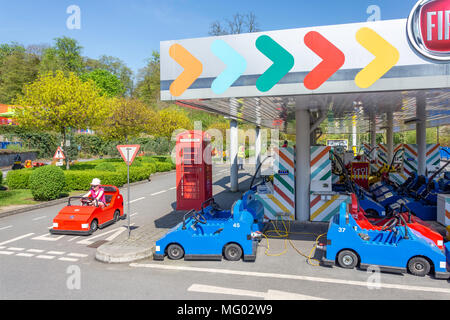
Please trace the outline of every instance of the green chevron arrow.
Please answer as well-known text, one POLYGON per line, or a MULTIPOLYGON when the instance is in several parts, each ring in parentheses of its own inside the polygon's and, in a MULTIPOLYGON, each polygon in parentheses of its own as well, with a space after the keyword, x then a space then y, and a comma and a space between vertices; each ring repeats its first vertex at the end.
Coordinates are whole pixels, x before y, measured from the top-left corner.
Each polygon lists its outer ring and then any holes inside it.
POLYGON ((261 35, 256 41, 256 46, 259 51, 269 58, 273 62, 272 66, 263 73, 257 80, 256 85, 257 89, 262 92, 266 92, 270 90, 274 86, 291 70, 294 65, 294 57, 287 51, 270 37, 266 35, 261 35))

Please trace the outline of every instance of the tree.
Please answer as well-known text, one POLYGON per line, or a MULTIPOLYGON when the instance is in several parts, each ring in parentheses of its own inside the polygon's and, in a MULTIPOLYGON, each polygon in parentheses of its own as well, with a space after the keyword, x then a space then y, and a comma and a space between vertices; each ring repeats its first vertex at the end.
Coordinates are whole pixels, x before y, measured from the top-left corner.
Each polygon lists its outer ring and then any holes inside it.
POLYGON ((214 21, 210 26, 209 34, 212 36, 217 36, 231 34, 237 34, 255 32, 259 31, 256 15, 251 12, 250 13, 244 14, 238 13, 234 14, 231 20, 226 19, 224 23, 228 26, 224 26, 220 21, 214 21))
POLYGON ((28 54, 22 50, 16 50, 1 59, 0 70, 0 102, 7 104, 11 104, 13 100, 17 95, 22 93, 23 86, 28 83, 33 82, 38 73, 39 60, 36 56, 28 54))
POLYGON ((106 70, 102 69, 97 69, 88 73, 82 74, 81 78, 83 81, 92 80, 97 86, 101 90, 102 94, 104 94, 109 97, 114 97, 125 94, 125 89, 121 81, 114 75, 110 72, 106 70))
POLYGON ((40 69, 41 73, 46 73, 50 71, 55 72, 58 70, 62 70, 66 73, 72 72, 78 75, 82 73, 84 67, 83 63, 83 59, 81 55, 82 47, 78 44, 77 40, 71 38, 65 37, 60 38, 55 38, 55 46, 45 49, 43 55, 40 69))
POLYGON ((100 57, 99 61, 103 66, 103 68, 107 70, 117 77, 122 83, 125 89, 125 93, 128 95, 131 95, 133 90, 133 71, 129 68, 126 65, 123 61, 118 58, 104 55, 100 57))
POLYGON ((136 137, 143 133, 152 134, 156 131, 154 126, 159 122, 157 114, 146 106, 143 102, 137 99, 121 98, 111 99, 109 115, 104 120, 101 127, 97 131, 107 139, 110 140, 116 140, 128 142, 128 139, 132 137, 136 137))
MULTIPOLYGON (((70 129, 84 129, 97 127, 105 118, 108 112, 107 107, 107 98, 101 95, 99 90, 91 79, 83 83, 74 73, 69 73, 66 77, 62 71, 57 71, 55 75, 51 72, 44 75, 39 76, 37 80, 32 83, 25 86, 23 95, 20 95, 15 101, 16 106, 15 113, 16 121, 22 126, 27 128, 48 131, 53 131, 61 133, 63 137, 63 146, 66 146, 66 135, 70 129)), ((67 169, 69 167, 69 160, 66 152, 67 169)))
POLYGON ((152 56, 147 62, 147 66, 139 70, 138 76, 138 80, 135 92, 135 96, 141 99, 145 102, 149 104, 154 104, 159 101, 160 91, 160 57, 159 52, 153 51, 152 56))
POLYGON ((192 128, 192 124, 190 118, 186 114, 186 113, 181 110, 174 108, 167 108, 158 112, 159 118, 157 129, 157 135, 168 138, 171 138, 173 133, 178 129, 183 129, 188 130, 192 128))

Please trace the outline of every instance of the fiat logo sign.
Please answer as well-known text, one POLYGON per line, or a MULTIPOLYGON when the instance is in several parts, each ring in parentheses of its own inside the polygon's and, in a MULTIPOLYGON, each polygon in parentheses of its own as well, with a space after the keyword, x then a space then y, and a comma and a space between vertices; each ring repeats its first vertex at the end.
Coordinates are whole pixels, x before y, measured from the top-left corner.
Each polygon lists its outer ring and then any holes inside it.
POLYGON ((414 7, 409 16, 407 24, 407 31, 409 40, 411 44, 419 53, 428 58, 439 61, 450 61, 450 0, 421 0, 414 7))

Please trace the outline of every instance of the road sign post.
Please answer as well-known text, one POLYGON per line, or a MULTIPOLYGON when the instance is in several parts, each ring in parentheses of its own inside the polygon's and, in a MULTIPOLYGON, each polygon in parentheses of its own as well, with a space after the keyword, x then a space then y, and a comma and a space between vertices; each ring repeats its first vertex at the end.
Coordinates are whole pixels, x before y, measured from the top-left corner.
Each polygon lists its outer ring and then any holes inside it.
POLYGON ((131 232, 131 221, 130 217, 131 213, 130 208, 130 166, 134 160, 140 148, 140 145, 118 145, 117 148, 123 159, 127 165, 127 209, 128 231, 128 238, 130 238, 131 232))

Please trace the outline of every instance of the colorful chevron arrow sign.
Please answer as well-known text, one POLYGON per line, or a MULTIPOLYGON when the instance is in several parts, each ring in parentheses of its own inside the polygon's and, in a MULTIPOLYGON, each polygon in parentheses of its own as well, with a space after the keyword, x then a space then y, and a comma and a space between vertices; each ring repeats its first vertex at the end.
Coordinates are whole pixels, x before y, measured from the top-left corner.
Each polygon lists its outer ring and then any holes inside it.
MULTIPOLYGON (((166 59, 160 70, 172 74, 161 81, 162 87, 161 92, 168 91, 172 97, 181 97, 190 99, 235 96, 256 96, 269 94, 308 94, 320 89, 319 93, 327 93, 330 87, 334 92, 342 82, 343 90, 368 89, 372 87, 399 63, 401 53, 391 41, 399 36, 389 35, 390 42, 383 35, 391 28, 380 28, 378 23, 377 27, 345 26, 333 26, 333 32, 328 32, 323 28, 295 34, 287 35, 287 31, 276 31, 261 35, 253 34, 234 35, 212 38, 183 40, 178 43, 169 42, 161 48, 167 48, 170 59, 166 59), (367 65, 367 56, 365 50, 375 57, 367 65), (178 66, 164 67, 171 64, 170 60, 175 61, 178 66), (337 32, 340 27, 346 31, 337 32), (180 67, 184 68, 180 74, 180 67)), ((402 61, 414 66, 421 65, 414 59, 419 59, 412 50, 405 55, 403 46, 402 61)), ((404 27, 400 20, 385 23, 404 27)), ((386 90, 400 90, 402 84, 400 80, 397 88, 385 87, 386 90)), ((401 70, 399 78, 410 76, 405 72, 401 70)), ((392 78, 398 75, 398 71, 389 76, 390 82, 392 78)), ((396 32, 405 37, 406 30, 396 32)), ((378 91, 384 88, 377 86, 378 91)))

